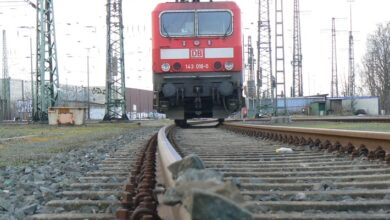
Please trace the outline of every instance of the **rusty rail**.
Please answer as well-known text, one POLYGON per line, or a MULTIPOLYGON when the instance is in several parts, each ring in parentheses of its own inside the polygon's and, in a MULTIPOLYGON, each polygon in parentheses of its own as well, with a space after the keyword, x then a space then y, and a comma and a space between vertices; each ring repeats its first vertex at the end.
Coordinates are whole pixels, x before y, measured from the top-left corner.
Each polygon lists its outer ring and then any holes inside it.
POLYGON ((166 187, 172 187, 175 183, 167 167, 171 164, 183 158, 181 157, 172 146, 167 137, 173 126, 168 127, 164 127, 155 135, 150 139, 148 143, 141 151, 137 152, 137 158, 132 166, 130 179, 129 183, 125 186, 125 192, 122 198, 122 209, 117 210, 116 215, 116 219, 123 220, 139 220, 160 219, 160 216, 169 216, 169 219, 181 219, 183 220, 190 219, 188 212, 182 207, 168 207, 158 203, 159 197, 156 193, 157 175, 157 165, 159 171, 161 184, 166 187))
MULTIPOLYGON (((388 219, 390 171, 388 165, 380 161, 367 161, 365 157, 352 160, 343 156, 316 150, 309 150, 309 146, 299 147, 277 143, 270 140, 284 137, 279 128, 265 126, 261 129, 257 129, 246 126, 224 125, 226 129, 237 131, 246 135, 239 135, 232 132, 226 132, 216 129, 193 130, 177 129, 176 141, 184 155, 197 154, 204 162, 207 168, 216 170, 224 174, 224 178, 237 184, 241 192, 245 197, 245 205, 256 220, 267 219, 388 219), (289 153, 281 153, 277 151, 282 145, 293 150, 289 153), (260 138, 248 138, 247 135, 255 136, 260 138)), ((291 137, 292 142, 301 140, 291 137)), ((321 132, 311 132, 313 136, 321 132)), ((316 148, 321 148, 321 141, 316 148)), ((289 135, 285 140, 289 141, 289 135)))
POLYGON ((154 135, 143 149, 137 153, 137 157, 131 171, 130 182, 126 185, 124 194, 123 195, 122 204, 123 208, 116 211, 116 219, 123 220, 129 219, 134 220, 160 219, 157 213, 157 201, 154 195, 153 189, 155 188, 156 182, 156 174, 155 176, 156 168, 156 157, 157 135, 154 135))
MULTIPOLYGON (((327 122, 360 122, 364 123, 367 122, 386 123, 390 123, 390 117, 384 116, 371 117, 365 116, 366 117, 354 116, 346 116, 348 117, 339 116, 329 117, 331 116, 316 117, 312 117, 308 116, 304 117, 297 117, 291 116, 291 120, 294 122, 310 122, 315 121, 322 122, 326 121, 327 122)), ((265 117, 263 118, 251 119, 247 119, 244 121, 257 122, 269 122, 271 121, 271 117, 265 117)), ((239 120, 235 119, 237 120, 228 120, 231 122, 240 122, 243 120, 239 120)))
POLYGON ((255 136, 291 144, 300 145, 308 145, 332 152, 337 151, 341 153, 347 153, 352 154, 353 157, 365 155, 370 159, 381 159, 390 162, 390 156, 388 155, 390 151, 390 133, 380 132, 356 131, 332 129, 302 128, 291 127, 256 125, 247 125, 231 123, 225 123, 223 127, 229 130, 255 136))

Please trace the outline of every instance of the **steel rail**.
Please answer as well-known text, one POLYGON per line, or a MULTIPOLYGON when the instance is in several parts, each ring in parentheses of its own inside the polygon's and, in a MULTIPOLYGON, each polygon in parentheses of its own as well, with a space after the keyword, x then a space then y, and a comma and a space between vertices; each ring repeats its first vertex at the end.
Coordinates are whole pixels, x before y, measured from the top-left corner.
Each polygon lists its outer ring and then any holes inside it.
MULTIPOLYGON (((291 116, 291 120, 294 122, 309 122, 316 121, 337 122, 360 122, 364 123, 367 122, 386 123, 390 123, 390 117, 384 116, 372 117, 366 116, 362 117, 358 116, 349 116, 345 117, 341 116, 329 117, 330 116, 316 117, 297 117, 291 116)), ((266 118, 251 119, 247 119, 244 121, 259 122, 270 122, 272 118, 268 117, 264 117, 266 118)), ((229 120, 230 122, 234 121, 238 122, 243 120, 229 120)))
POLYGON ((353 131, 349 130, 330 129, 308 128, 261 125, 254 125, 231 123, 225 123, 223 127, 234 130, 243 129, 247 133, 251 135, 265 137, 277 141, 282 141, 291 144, 304 145, 319 146, 323 149, 327 149, 330 151, 347 151, 351 153, 358 150, 363 151, 369 156, 370 152, 374 153, 381 147, 386 153, 390 153, 390 132, 353 131))
POLYGON ((368 117, 350 116, 348 117, 301 117, 292 117, 292 121, 300 122, 301 120, 302 122, 309 121, 319 121, 338 122, 369 122, 386 123, 390 123, 390 117, 383 116, 375 117, 368 117))
POLYGON ((366 219, 388 219, 388 208, 390 203, 388 199, 390 170, 386 164, 381 161, 367 161, 365 157, 354 160, 345 157, 316 150, 309 150, 307 146, 303 147, 294 147, 270 141, 280 137, 279 133, 271 135, 269 131, 259 131, 255 129, 239 126, 235 131, 249 135, 261 137, 261 140, 216 129, 177 129, 176 141, 184 155, 195 154, 200 157, 208 169, 213 169, 223 173, 225 180, 229 180, 237 184, 242 194, 245 198, 245 206, 253 215, 254 219, 366 219), (277 151, 282 145, 294 150, 290 153, 281 153, 277 151))
MULTIPOLYGON (((181 160, 183 158, 179 154, 174 148, 169 141, 167 137, 168 133, 172 130, 174 126, 164 126, 158 133, 158 153, 159 165, 162 176, 161 177, 163 184, 166 188, 175 186, 175 181, 172 177, 171 173, 168 169, 168 166, 177 161, 181 160)), ((159 215, 164 219, 168 218, 165 216, 169 216, 169 219, 174 219, 187 220, 191 219, 189 213, 185 210, 183 206, 176 206, 172 207, 164 206, 160 201, 160 205, 158 209, 159 215)), ((161 200, 160 196, 158 200, 161 200)))

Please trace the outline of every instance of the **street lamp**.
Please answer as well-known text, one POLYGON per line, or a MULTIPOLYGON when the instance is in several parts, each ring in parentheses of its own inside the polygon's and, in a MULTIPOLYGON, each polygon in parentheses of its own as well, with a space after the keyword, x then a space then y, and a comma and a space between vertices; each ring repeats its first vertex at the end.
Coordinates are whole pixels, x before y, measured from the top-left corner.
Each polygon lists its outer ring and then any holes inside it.
POLYGON ((88 120, 90 120, 90 82, 89 77, 90 72, 89 69, 90 71, 89 60, 89 54, 90 48, 86 48, 87 50, 87 103, 88 113, 87 117, 88 115, 88 120))

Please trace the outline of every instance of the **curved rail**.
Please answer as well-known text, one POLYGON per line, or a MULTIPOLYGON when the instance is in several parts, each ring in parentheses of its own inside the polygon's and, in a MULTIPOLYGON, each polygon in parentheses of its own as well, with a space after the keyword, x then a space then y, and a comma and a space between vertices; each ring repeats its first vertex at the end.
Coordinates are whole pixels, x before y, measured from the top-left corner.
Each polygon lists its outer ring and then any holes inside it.
POLYGON ((182 158, 176 151, 169 141, 167 137, 168 132, 174 127, 172 126, 169 127, 167 126, 164 127, 159 130, 158 135, 158 151, 160 158, 162 167, 162 171, 164 176, 165 185, 170 187, 174 185, 174 181, 170 172, 167 168, 169 165, 173 163, 182 159, 182 158))
MULTIPOLYGON (((349 153, 353 153, 353 151, 364 151, 366 156, 370 156, 369 153, 375 154, 375 151, 380 151, 384 160, 383 150, 388 153, 390 152, 390 133, 382 132, 354 131, 347 130, 329 129, 307 128, 258 125, 248 125, 232 123, 225 123, 224 127, 230 130, 242 130, 251 135, 263 137, 292 144, 318 146, 323 149, 328 149, 328 151, 346 151, 349 153)), ((375 157, 377 155, 371 155, 375 157)))
MULTIPOLYGON (((168 171, 168 166, 177 161, 183 159, 176 151, 169 141, 167 135, 171 130, 175 126, 164 126, 158 133, 158 152, 160 163, 161 172, 165 187, 173 187, 175 183, 169 170, 168 171)), ((164 215, 169 215, 170 218, 184 220, 191 219, 189 214, 182 206, 176 207, 161 206, 160 202, 159 212, 164 212, 164 215)))

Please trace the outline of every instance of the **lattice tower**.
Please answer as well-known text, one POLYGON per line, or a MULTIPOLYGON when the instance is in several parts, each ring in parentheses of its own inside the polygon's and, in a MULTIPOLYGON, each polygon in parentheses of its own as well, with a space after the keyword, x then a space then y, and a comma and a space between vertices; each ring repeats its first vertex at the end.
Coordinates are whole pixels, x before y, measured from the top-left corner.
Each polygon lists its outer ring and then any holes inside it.
POLYGON ((299 0, 294 0, 294 15, 293 36, 293 59, 292 63, 293 69, 293 81, 292 92, 291 97, 303 96, 303 86, 302 65, 302 49, 301 34, 300 13, 299 0))
POLYGON ((35 100, 33 112, 33 119, 36 121, 48 121, 48 108, 56 106, 58 101, 59 77, 58 71, 57 50, 55 33, 54 10, 53 4, 54 0, 37 0, 37 67, 35 100))
POLYGON ((280 109, 285 115, 288 114, 287 109, 286 91, 285 78, 285 61, 284 38, 284 31, 283 8, 283 0, 275 0, 275 69, 276 95, 276 99, 274 104, 277 115, 280 109), (281 101, 279 106, 278 99, 282 100, 281 101))
POLYGON ((123 22, 122 15, 122 0, 107 0, 107 40, 106 63, 106 110, 104 120, 123 119, 128 119, 126 112, 125 85, 125 77, 124 54, 123 22))
POLYGON ((272 82, 273 77, 272 70, 272 59, 271 36, 270 8, 269 0, 259 0, 258 11, 259 18, 258 23, 258 31, 257 48, 258 52, 257 61, 257 81, 258 94, 260 101, 260 108, 264 111, 273 113, 273 109, 274 89, 272 82))

